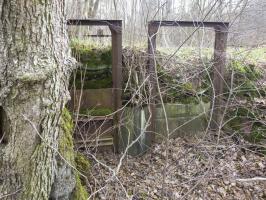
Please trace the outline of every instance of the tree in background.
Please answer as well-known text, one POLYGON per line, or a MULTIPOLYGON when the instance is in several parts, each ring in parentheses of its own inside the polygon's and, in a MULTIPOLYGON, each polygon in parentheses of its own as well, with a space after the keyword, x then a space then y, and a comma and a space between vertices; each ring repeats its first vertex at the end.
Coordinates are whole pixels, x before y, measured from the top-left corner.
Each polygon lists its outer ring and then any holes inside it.
MULTIPOLYGON (((265 7, 266 0, 189 0, 185 1, 171 0, 104 0, 96 1, 84 0, 80 1, 68 0, 68 8, 67 10, 68 18, 86 18, 84 17, 102 19, 123 19, 124 27, 123 36, 124 42, 128 45, 141 45, 146 42, 147 30, 147 22, 151 20, 162 20, 166 19, 171 20, 187 20, 222 21, 226 21, 230 22, 231 28, 230 26, 229 44, 240 46, 242 45, 261 44, 265 39, 265 31, 264 20, 266 16, 265 7)), ((165 34, 166 30, 162 30, 158 35, 158 43, 162 42, 165 45, 176 45, 184 40, 184 30, 180 30, 180 33, 177 38, 174 34, 179 33, 178 29, 171 37, 169 34, 165 34)), ((206 35, 210 38, 209 34, 206 35)))
POLYGON ((68 18, 95 18, 98 11, 101 0, 82 0, 80 1, 66 0, 67 13, 66 13, 68 18))

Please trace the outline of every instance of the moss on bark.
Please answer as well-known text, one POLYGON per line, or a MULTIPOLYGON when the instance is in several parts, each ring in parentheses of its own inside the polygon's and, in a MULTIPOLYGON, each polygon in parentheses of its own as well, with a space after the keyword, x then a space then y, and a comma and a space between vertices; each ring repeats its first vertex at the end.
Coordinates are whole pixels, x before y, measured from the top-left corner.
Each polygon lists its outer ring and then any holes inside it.
POLYGON ((59 152, 63 157, 70 165, 75 166, 77 170, 72 169, 75 177, 76 184, 75 182, 75 187, 72 193, 71 198, 73 200, 84 200, 88 199, 88 193, 86 189, 86 180, 82 177, 84 176, 80 176, 80 172, 86 176, 87 175, 89 170, 90 164, 87 158, 80 153, 75 153, 74 149, 73 138, 72 133, 73 135, 73 130, 74 126, 72 118, 70 112, 65 108, 64 107, 62 114, 61 123, 62 133, 64 133, 60 135, 59 144, 59 152))
POLYGON ((63 157, 65 160, 72 164, 74 164, 75 157, 73 139, 72 135, 73 131, 73 127, 74 127, 73 123, 72 118, 69 112, 65 107, 62 112, 61 125, 62 131, 63 129, 61 136, 60 134, 59 143, 59 152, 63 157))

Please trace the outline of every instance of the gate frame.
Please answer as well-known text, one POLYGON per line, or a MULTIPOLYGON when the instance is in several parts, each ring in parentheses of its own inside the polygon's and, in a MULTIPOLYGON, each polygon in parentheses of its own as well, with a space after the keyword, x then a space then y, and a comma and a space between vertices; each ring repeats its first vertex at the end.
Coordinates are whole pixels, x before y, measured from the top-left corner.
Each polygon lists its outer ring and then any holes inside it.
POLYGON ((213 112, 210 126, 211 130, 219 130, 221 126, 222 121, 221 114, 223 110, 222 104, 223 104, 222 98, 223 92, 224 78, 224 74, 226 62, 226 53, 229 24, 228 22, 215 22, 193 21, 158 21, 154 20, 149 22, 148 25, 148 71, 150 76, 151 90, 151 104, 149 105, 151 110, 151 122, 148 131, 149 136, 152 142, 155 140, 155 114, 156 114, 154 97, 155 97, 157 92, 156 87, 156 74, 155 63, 156 41, 156 35, 158 32, 160 27, 194 27, 197 29, 206 27, 214 29, 215 33, 214 56, 214 60, 212 70, 213 70, 212 79, 214 88, 214 92, 212 96, 213 101, 212 101, 213 112))
POLYGON ((107 20, 87 19, 71 19, 67 20, 67 25, 72 26, 108 26, 111 32, 112 44, 112 80, 113 88, 112 86, 113 92, 113 105, 115 112, 113 120, 115 127, 115 133, 113 137, 114 141, 114 148, 115 152, 118 152, 119 144, 119 128, 120 110, 122 106, 122 20, 107 20))

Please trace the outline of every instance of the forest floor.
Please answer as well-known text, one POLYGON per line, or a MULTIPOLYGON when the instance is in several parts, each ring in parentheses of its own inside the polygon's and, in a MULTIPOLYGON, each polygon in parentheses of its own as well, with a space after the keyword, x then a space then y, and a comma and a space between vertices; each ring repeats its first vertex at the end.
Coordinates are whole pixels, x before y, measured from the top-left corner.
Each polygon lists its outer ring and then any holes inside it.
MULTIPOLYGON (((166 199, 173 200, 179 199, 226 200, 266 200, 266 154, 259 153, 254 145, 238 137, 234 134, 229 136, 224 134, 218 135, 210 132, 204 139, 197 140, 177 138, 155 145, 143 155, 135 157, 119 154, 115 154, 109 151, 93 153, 89 150, 84 152, 91 161, 91 170, 88 179, 88 187, 90 199, 121 200, 129 199, 136 200, 166 199)), ((265 69, 265 47, 255 51, 251 51, 240 50, 240 52, 233 52, 232 58, 238 56, 239 60, 250 58, 248 59, 260 65, 265 69)), ((184 53, 184 57, 192 52, 184 53)), ((265 78, 263 84, 265 86, 265 78)))
POLYGON ((99 153, 89 156, 92 161, 90 176, 89 191, 91 195, 91 199, 115 199, 119 200, 126 199, 207 199, 235 199, 239 200, 250 199, 266 199, 266 156, 251 150, 253 145, 241 139, 236 140, 231 137, 220 138, 217 144, 217 136, 210 139, 203 141, 190 141, 179 138, 169 140, 168 144, 163 143, 154 145, 147 153, 142 156, 135 157, 118 155, 108 152, 99 153))

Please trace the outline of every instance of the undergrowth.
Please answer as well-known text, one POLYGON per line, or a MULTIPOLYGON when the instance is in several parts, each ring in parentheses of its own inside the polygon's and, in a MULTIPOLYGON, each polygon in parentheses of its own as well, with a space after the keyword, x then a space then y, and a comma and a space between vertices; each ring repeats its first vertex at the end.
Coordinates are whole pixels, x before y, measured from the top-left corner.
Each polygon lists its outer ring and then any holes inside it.
MULTIPOLYGON (((265 139, 265 108, 258 103, 258 99, 262 99, 266 97, 265 86, 261 82, 264 77, 263 71, 258 65, 258 58, 265 56, 265 48, 256 49, 249 52, 242 49, 235 51, 229 48, 228 51, 233 57, 228 62, 224 79, 224 102, 229 102, 229 106, 226 110, 225 120, 228 121, 226 127, 242 135, 251 142, 259 142, 265 139), (242 59, 244 55, 246 59, 242 59)), ((201 51, 203 57, 200 58, 193 56, 197 52, 190 48, 185 48, 173 58, 170 59, 171 55, 169 50, 157 51, 157 66, 158 77, 164 103, 197 104, 201 102, 210 102, 212 94, 211 80, 212 74, 211 49, 206 49, 201 51)), ((72 84, 75 83, 76 88, 84 88, 82 89, 112 87, 111 60, 111 51, 110 47, 104 48, 96 48, 87 44, 77 41, 73 41, 71 45, 73 54, 81 64, 74 74, 76 78, 72 78, 72 84)), ((135 49, 128 54, 129 51, 124 50, 123 59, 123 103, 129 105, 134 105, 145 104, 149 96, 149 86, 146 84, 139 88, 147 76, 147 72, 145 68, 147 61, 145 56, 142 51, 135 49)), ((83 110, 81 113, 91 115, 106 115, 111 113, 112 111, 104 108, 92 110, 83 110)), ((160 103, 159 96, 155 96, 155 102, 160 103)))

